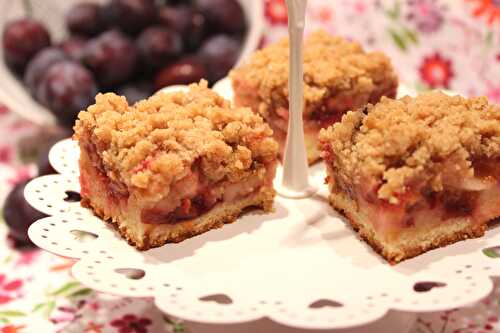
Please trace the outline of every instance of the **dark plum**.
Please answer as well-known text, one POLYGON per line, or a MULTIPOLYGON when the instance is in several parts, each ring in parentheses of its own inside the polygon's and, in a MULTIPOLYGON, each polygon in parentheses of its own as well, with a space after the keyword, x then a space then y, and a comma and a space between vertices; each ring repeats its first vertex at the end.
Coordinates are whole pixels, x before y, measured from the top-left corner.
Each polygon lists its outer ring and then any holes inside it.
POLYGON ((114 30, 110 30, 89 41, 87 44, 83 53, 82 61, 94 74, 99 84, 105 87, 121 84, 129 79, 135 72, 138 59, 138 52, 136 47, 130 39, 118 31, 114 30))
POLYGON ((90 37, 96 35, 104 30, 105 25, 102 17, 100 5, 95 3, 84 2, 74 4, 67 12, 65 18, 66 25, 71 34, 88 36, 90 37))
POLYGON ((207 28, 205 16, 191 7, 185 6, 171 7, 165 6, 160 8, 158 15, 158 19, 159 23, 169 28, 178 32, 183 37, 185 48, 192 52, 200 46, 202 41, 205 36, 207 28))
POLYGON ((24 75, 24 82, 31 93, 34 95, 42 77, 49 67, 54 64, 66 60, 68 58, 63 51, 58 48, 54 47, 50 47, 44 49, 37 53, 33 59, 29 62, 24 75))
POLYGON ((196 0, 195 5, 206 17, 210 27, 213 27, 216 31, 228 33, 240 33, 244 31, 246 27, 245 15, 241 6, 236 0, 196 0))
POLYGON ((4 56, 6 64, 15 71, 22 72, 28 63, 38 51, 50 45, 51 42, 49 32, 42 23, 30 18, 24 18, 7 23, 4 29, 3 36, 3 44, 4 56))
POLYGON ((71 137, 73 133, 72 129, 66 127, 54 126, 52 127, 46 127, 43 129, 43 133, 38 133, 39 138, 37 144, 39 148, 37 154, 37 158, 36 162, 39 176, 47 175, 56 173, 49 161, 48 156, 49 152, 53 145, 62 140, 71 137), (40 144, 41 141, 44 144, 40 144))
POLYGON ((149 97, 154 93, 154 89, 152 85, 149 80, 140 81, 128 83, 116 89, 115 91, 117 94, 125 96, 130 104, 132 104, 141 100, 145 99, 149 97))
POLYGON ((214 83, 224 77, 235 64, 238 58, 241 46, 239 41, 226 35, 216 35, 205 41, 199 51, 200 58, 204 60, 208 71, 208 78, 211 83, 214 83))
POLYGON ((38 87, 36 95, 39 101, 50 109, 58 119, 59 123, 68 126, 72 126, 77 116, 78 112, 87 108, 92 103, 97 92, 97 88, 92 73, 80 64, 70 61, 64 61, 52 65, 43 76, 38 87))
POLYGON ((192 2, 190 0, 186 1, 187 0, 168 0, 167 3, 167 4, 171 5, 175 5, 186 4, 186 2, 188 3, 192 2))
POLYGON ((33 244, 29 239, 27 232, 30 225, 37 220, 46 217, 46 215, 31 207, 24 197, 24 189, 28 181, 26 180, 15 185, 7 197, 4 204, 3 211, 3 216, 6 223, 9 228, 9 237, 14 240, 16 247, 26 247, 33 246, 33 244))
POLYGON ((66 55, 71 59, 78 62, 81 62, 83 55, 87 42, 88 41, 84 38, 76 36, 72 36, 65 40, 60 43, 59 46, 66 55))
POLYGON ((153 70, 162 66, 171 61, 181 54, 183 48, 182 43, 182 39, 176 31, 159 26, 155 26, 146 29, 140 34, 137 40, 137 44, 143 65, 149 70, 153 70))
POLYGON ((118 26, 123 31, 132 34, 136 34, 156 20, 156 10, 154 0, 112 0, 106 9, 107 13, 106 14, 112 26, 118 26))
MULTIPOLYGON (((46 125, 38 127, 33 131, 19 139, 17 146, 20 159, 24 163, 33 163, 40 159, 41 151, 45 149, 48 153, 48 148, 58 141, 72 136, 73 130, 70 128, 54 125, 46 125)), ((44 170, 48 170, 42 164, 38 164, 39 170, 39 174, 47 174, 44 170)))
POLYGON ((202 62, 196 58, 190 57, 171 64, 167 66, 158 73, 155 79, 155 88, 158 90, 167 86, 181 84, 187 84, 200 81, 202 79, 207 77, 207 72, 206 68, 202 62))

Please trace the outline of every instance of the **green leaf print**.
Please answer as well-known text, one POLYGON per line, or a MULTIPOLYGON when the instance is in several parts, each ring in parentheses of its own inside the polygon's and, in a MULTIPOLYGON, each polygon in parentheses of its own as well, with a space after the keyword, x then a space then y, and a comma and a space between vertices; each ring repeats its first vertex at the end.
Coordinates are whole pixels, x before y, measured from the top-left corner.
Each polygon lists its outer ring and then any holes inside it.
POLYGON ((396 1, 393 8, 391 9, 387 9, 386 11, 387 17, 388 15, 391 19, 395 20, 399 19, 401 12, 401 6, 399 1, 396 1))
POLYGON ((185 328, 183 324, 177 323, 175 324, 174 324, 173 328, 173 332, 178 333, 184 332, 185 330, 185 328))
POLYGON ((44 313, 45 317, 49 318, 56 306, 56 302, 55 301, 51 301, 46 304, 46 305, 44 313))
POLYGON ((500 247, 489 247, 491 248, 486 248, 482 250, 485 255, 491 258, 500 258, 500 247))
POLYGON ((42 309, 46 306, 46 303, 40 303, 38 304, 37 304, 33 307, 32 312, 36 312, 41 310, 42 309))
POLYGON ((21 317, 26 316, 26 313, 22 312, 23 311, 10 310, 6 310, 4 311, 0 311, 0 317, 4 317, 2 318, 9 317, 21 317))
POLYGON ((52 296, 59 296, 64 295, 71 291, 77 287, 81 286, 82 285, 78 282, 74 281, 70 281, 55 291, 49 294, 52 296))
POLYGON ((415 44, 417 44, 419 43, 418 36, 416 32, 412 30, 407 28, 403 28, 404 35, 405 35, 408 40, 415 44))
POLYGON ((85 288, 78 290, 68 295, 68 298, 74 298, 86 296, 92 293, 93 291, 92 289, 88 288, 85 288))
POLYGON ((488 47, 492 46, 493 40, 493 31, 489 30, 487 34, 486 33, 485 42, 486 46, 488 47))
POLYGON ((405 51, 407 50, 407 46, 404 40, 404 38, 395 31, 393 29, 389 29, 388 31, 395 44, 402 50, 405 51))

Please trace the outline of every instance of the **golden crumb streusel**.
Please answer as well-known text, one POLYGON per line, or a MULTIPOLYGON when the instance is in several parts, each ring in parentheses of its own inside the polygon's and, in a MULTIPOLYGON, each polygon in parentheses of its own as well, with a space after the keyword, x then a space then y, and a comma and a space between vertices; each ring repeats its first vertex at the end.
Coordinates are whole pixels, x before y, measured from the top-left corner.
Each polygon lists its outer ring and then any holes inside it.
POLYGON ((184 177, 189 173, 194 162, 198 162, 204 177, 213 182, 228 178, 232 182, 251 174, 254 163, 267 163, 276 159, 278 146, 272 137, 272 131, 262 118, 246 108, 232 108, 230 103, 208 88, 206 80, 199 83, 191 85, 188 92, 159 93, 132 106, 128 104, 125 98, 112 93, 100 94, 96 97, 96 103, 80 113, 75 128, 75 140, 89 140, 94 144, 108 176, 113 180, 124 184, 130 189, 136 190, 147 196, 167 192, 170 184, 184 177))
MULTIPOLYGON (((304 42, 304 97, 306 105, 304 114, 311 113, 322 107, 326 98, 348 91, 354 96, 365 96, 367 102, 372 94, 383 95, 395 90, 397 86, 397 78, 389 58, 380 52, 365 52, 359 44, 339 37, 335 37, 320 29, 310 34, 304 42)), ((288 100, 289 52, 289 41, 287 37, 280 41, 254 53, 248 61, 231 72, 230 76, 236 88, 241 84, 246 88, 234 90, 239 91, 249 94, 257 94, 263 105, 287 106, 288 100)), ((260 114, 265 114, 266 110, 259 110, 260 114)))
POLYGON ((363 181, 376 179, 382 184, 378 190, 378 197, 393 203, 398 203, 398 195, 405 193, 407 186, 420 181, 428 182, 434 191, 442 191, 444 179, 451 176, 464 177, 473 176, 472 162, 476 160, 498 160, 500 156, 500 106, 489 104, 485 97, 467 99, 459 96, 448 96, 441 92, 427 92, 415 98, 405 97, 398 100, 383 98, 377 105, 368 105, 364 110, 346 113, 341 122, 321 131, 320 140, 325 154, 331 154, 335 170, 345 181, 359 183, 363 181))

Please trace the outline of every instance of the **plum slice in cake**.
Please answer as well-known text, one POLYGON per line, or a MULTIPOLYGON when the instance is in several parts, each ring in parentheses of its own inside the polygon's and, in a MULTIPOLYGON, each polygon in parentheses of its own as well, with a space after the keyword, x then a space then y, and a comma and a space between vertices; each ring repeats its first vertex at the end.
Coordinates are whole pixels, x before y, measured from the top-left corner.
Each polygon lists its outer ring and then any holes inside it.
MULTIPOLYGON (((395 97, 398 81, 388 57, 379 52, 366 53, 358 43, 348 41, 339 37, 334 37, 323 31, 312 32, 304 42, 304 130, 309 163, 313 163, 321 158, 317 145, 317 138, 319 130, 339 121, 345 112, 361 107, 369 103, 377 103, 382 96, 395 97)), ((250 107, 267 121, 274 131, 274 135, 280 145, 280 152, 284 152, 288 122, 288 79, 289 47, 288 38, 256 52, 249 60, 230 73, 234 91, 236 105, 250 107)))
POLYGON ((415 98, 405 97, 399 100, 384 98, 377 105, 370 105, 356 112, 347 112, 342 121, 320 132, 320 145, 327 168, 327 182, 330 188, 330 203, 336 209, 344 213, 353 227, 375 250, 392 263, 416 256, 431 249, 447 245, 464 239, 483 236, 489 221, 500 216, 500 106, 490 105, 485 97, 467 99, 457 96, 452 97, 439 92, 429 92, 415 98))
POLYGON ((80 161, 80 176, 82 204, 91 208, 100 217, 115 224, 121 235, 137 248, 143 250, 182 240, 234 221, 245 210, 252 207, 258 207, 268 211, 272 208, 275 193, 272 184, 277 163, 278 144, 272 137, 272 131, 262 118, 247 108, 237 108, 208 88, 203 80, 199 85, 191 85, 188 93, 159 93, 130 107, 125 98, 111 93, 97 95, 95 104, 79 114, 75 129, 75 137, 79 142, 81 152, 80 161))

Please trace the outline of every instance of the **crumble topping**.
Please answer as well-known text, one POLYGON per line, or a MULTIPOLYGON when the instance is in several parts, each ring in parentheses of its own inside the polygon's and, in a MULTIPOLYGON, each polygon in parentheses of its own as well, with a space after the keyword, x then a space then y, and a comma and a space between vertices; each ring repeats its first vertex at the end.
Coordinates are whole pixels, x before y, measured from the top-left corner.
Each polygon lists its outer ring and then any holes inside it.
POLYGON ((500 158, 500 106, 489 104, 486 97, 480 97, 467 99, 459 96, 448 96, 441 92, 427 92, 415 98, 405 97, 399 100, 384 98, 377 105, 368 105, 365 109, 345 114, 341 122, 321 131, 320 140, 325 155, 331 151, 335 170, 347 184, 377 180, 380 186, 377 192, 379 198, 387 200, 391 203, 399 203, 398 197, 410 186, 423 181, 430 183, 433 191, 442 191, 444 182, 451 177, 462 179, 475 175, 471 162, 478 160, 494 160, 500 158))
POLYGON ((90 140, 96 147, 107 174, 111 179, 123 183, 144 195, 156 196, 169 190, 170 184, 186 176, 191 170, 193 163, 197 162, 204 176, 212 183, 225 179, 235 182, 253 173, 253 163, 267 163, 276 160, 278 146, 272 137, 272 130, 260 117, 247 108, 232 108, 230 103, 208 88, 206 80, 199 83, 190 85, 189 92, 159 93, 132 106, 128 104, 126 98, 112 93, 100 94, 96 95, 96 103, 80 113, 75 126, 75 140, 90 140))
MULTIPOLYGON (((310 34, 304 44, 304 98, 307 106, 321 106, 324 99, 333 94, 343 91, 353 91, 354 96, 358 95, 369 96, 381 85, 397 86, 397 79, 388 57, 379 52, 366 53, 358 43, 348 41, 342 38, 332 36, 324 31, 320 30, 310 34)), ((249 94, 257 94, 262 101, 269 106, 272 102, 284 106, 288 106, 289 46, 288 37, 278 42, 254 53, 250 59, 244 64, 230 73, 233 82, 242 82, 250 88, 245 91, 249 94)), ((310 113, 316 110, 316 107, 305 107, 304 114, 310 113)), ((265 114, 267 110, 261 108, 260 113, 265 114)))

